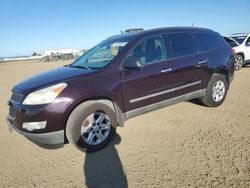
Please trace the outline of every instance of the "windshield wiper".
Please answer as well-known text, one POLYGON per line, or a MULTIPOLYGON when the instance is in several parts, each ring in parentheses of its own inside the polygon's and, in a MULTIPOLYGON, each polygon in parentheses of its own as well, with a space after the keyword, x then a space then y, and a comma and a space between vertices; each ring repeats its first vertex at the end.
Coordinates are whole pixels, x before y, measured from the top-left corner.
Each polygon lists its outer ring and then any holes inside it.
POLYGON ((69 64, 71 65, 66 65, 66 66, 74 68, 77 68, 90 70, 90 68, 86 66, 78 65, 73 65, 69 64))

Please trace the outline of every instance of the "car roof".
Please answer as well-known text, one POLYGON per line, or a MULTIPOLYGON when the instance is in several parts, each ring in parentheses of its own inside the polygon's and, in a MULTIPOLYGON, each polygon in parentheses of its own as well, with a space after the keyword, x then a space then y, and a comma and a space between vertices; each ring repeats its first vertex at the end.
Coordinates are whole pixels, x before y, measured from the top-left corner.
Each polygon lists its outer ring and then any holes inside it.
POLYGON ((164 27, 166 28, 161 28, 146 30, 140 32, 130 33, 121 34, 110 37, 107 39, 119 39, 117 38, 124 39, 130 39, 139 37, 143 37, 148 35, 155 34, 167 33, 176 32, 213 32, 214 34, 214 31, 210 29, 205 28, 191 27, 164 27))
POLYGON ((145 33, 154 33, 154 32, 156 33, 160 32, 158 33, 163 32, 188 32, 192 31, 201 32, 214 32, 211 30, 206 28, 190 27, 164 27, 166 28, 161 28, 146 30, 141 32, 142 34, 145 33))

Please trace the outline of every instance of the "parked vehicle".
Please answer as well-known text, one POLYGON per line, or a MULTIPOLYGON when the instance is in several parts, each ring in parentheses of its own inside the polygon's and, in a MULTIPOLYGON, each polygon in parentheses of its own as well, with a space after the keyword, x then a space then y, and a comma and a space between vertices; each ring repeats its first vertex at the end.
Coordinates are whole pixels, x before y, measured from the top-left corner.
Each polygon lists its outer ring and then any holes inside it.
POLYGON ((238 46, 234 47, 235 53, 236 51, 235 62, 235 69, 238 70, 243 66, 249 63, 250 63, 250 34, 243 34, 237 33, 239 34, 233 34, 231 38, 232 38, 238 42, 239 44, 238 46))
POLYGON ((223 36, 223 37, 229 45, 233 48, 238 46, 240 44, 238 42, 231 37, 223 36))
POLYGON ((74 58, 74 57, 73 53, 69 53, 67 54, 59 54, 57 55, 60 61, 61 60, 69 60, 74 58))
POLYGON ((132 29, 128 29, 121 33, 124 34, 122 33, 126 34, 131 33, 140 32, 144 30, 144 28, 130 28, 132 29))
POLYGON ((100 149, 107 145, 115 134, 117 126, 123 126, 125 121, 130 118, 167 106, 180 102, 196 98, 201 99, 204 104, 210 107, 215 107, 221 105, 225 99, 230 84, 234 76, 234 66, 232 49, 220 35, 212 30, 199 28, 178 28, 162 28, 110 37, 88 51, 73 63, 69 65, 46 72, 26 80, 13 87, 11 98, 8 103, 9 107, 9 114, 7 119, 10 129, 14 129, 18 132, 34 142, 44 147, 61 145, 68 141, 82 151, 92 152, 100 149))
POLYGON ((43 62, 47 62, 58 61, 59 59, 57 55, 53 53, 53 54, 46 56, 45 56, 41 59, 43 62))
MULTIPOLYGON (((230 37, 223 36, 224 40, 231 46, 233 51, 235 52, 233 53, 237 52, 235 50, 235 47, 239 46, 239 43, 237 41, 230 37)), ((242 65, 238 63, 240 62, 238 60, 237 63, 234 61, 235 63, 235 70, 239 70, 240 69, 242 65)))

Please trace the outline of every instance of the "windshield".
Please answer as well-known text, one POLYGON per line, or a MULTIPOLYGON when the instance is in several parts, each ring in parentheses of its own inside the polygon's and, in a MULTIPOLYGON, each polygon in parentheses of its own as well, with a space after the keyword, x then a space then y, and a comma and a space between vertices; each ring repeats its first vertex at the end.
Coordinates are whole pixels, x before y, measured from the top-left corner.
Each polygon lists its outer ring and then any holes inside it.
POLYGON ((244 39, 245 41, 246 36, 233 36, 232 38, 238 42, 239 44, 243 43, 244 39))
POLYGON ((109 64, 119 52, 128 42, 121 39, 116 39, 118 40, 106 40, 102 42, 93 48, 88 51, 80 57, 74 62, 70 65, 68 66, 80 68, 99 69, 109 64))
POLYGON ((225 37, 224 38, 228 43, 231 47, 235 47, 239 45, 236 43, 237 42, 229 38, 225 37))

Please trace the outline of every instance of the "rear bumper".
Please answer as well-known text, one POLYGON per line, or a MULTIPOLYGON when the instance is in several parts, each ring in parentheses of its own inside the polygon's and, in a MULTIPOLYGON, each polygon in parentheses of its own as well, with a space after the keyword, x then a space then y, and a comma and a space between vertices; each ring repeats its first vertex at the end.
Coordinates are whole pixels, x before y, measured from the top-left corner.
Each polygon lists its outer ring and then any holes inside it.
POLYGON ((12 124, 8 117, 7 119, 7 121, 9 128, 10 132, 12 132, 14 130, 28 139, 41 147, 48 149, 55 149, 63 146, 65 142, 64 141, 64 130, 56 131, 55 132, 43 133, 35 134, 37 133, 29 133, 21 131, 14 126, 12 124))
POLYGON ((245 64, 250 64, 250 60, 245 60, 245 64))

